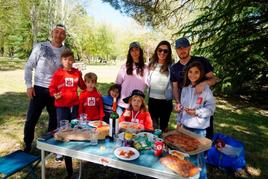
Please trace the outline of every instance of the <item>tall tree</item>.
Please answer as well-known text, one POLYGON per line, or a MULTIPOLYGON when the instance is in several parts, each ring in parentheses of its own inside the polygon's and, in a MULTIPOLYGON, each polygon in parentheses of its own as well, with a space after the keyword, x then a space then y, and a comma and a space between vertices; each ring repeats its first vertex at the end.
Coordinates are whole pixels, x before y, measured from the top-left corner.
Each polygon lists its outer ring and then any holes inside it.
POLYGON ((238 1, 226 0, 217 0, 219 1, 207 0, 198 1, 196 0, 183 0, 179 1, 171 0, 142 1, 136 0, 131 1, 125 0, 102 0, 109 3, 114 7, 131 16, 142 23, 158 28, 165 26, 170 28, 174 37, 186 36, 190 38, 194 45, 194 53, 207 56, 212 62, 216 70, 215 71, 222 81, 218 87, 225 93, 241 94, 250 93, 254 91, 260 92, 262 90, 267 90, 268 72, 268 46, 267 42, 268 34, 268 5, 267 1, 261 0, 242 0, 238 1))
POLYGON ((8 38, 13 31, 14 31, 14 27, 17 23, 19 21, 17 17, 19 16, 17 14, 18 12, 14 10, 18 5, 18 2, 13 0, 14 1, 8 1, 0 0, 0 8, 1 6, 0 15, 0 25, 1 23, 0 32, 0 56, 8 55, 8 52, 11 47, 7 44, 9 44, 9 40, 8 38))

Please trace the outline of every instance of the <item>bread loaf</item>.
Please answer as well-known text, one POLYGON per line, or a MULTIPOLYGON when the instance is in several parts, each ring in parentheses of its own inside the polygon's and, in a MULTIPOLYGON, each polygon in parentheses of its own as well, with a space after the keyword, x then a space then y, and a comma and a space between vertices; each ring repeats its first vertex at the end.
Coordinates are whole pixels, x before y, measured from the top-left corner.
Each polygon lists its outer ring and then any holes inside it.
POLYGON ((187 160, 183 160, 171 155, 167 155, 167 156, 161 158, 160 160, 161 164, 165 165, 167 167, 176 173, 184 177, 191 177, 197 174, 200 170, 199 168, 194 166, 191 162, 187 160))

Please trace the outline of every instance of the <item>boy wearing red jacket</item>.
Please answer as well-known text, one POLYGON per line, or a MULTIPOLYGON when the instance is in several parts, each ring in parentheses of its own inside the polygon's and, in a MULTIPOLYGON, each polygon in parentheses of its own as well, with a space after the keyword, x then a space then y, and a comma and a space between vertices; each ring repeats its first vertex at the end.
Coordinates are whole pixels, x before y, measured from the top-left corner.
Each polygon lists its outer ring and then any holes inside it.
POLYGON ((59 128, 59 120, 69 120, 77 118, 78 114, 79 98, 78 93, 77 91, 79 86, 82 89, 86 89, 86 86, 82 78, 82 76, 81 72, 77 69, 73 68, 72 66, 74 62, 74 55, 72 51, 68 49, 67 49, 62 53, 61 58, 61 62, 63 67, 58 69, 54 74, 52 78, 52 80, 49 87, 49 91, 52 97, 53 95, 55 99, 55 107, 57 108, 57 112, 58 126, 59 128))
POLYGON ((97 77, 98 76, 94 73, 90 73, 92 72, 85 74, 84 79, 86 86, 86 90, 83 90, 80 95, 79 104, 79 115, 84 114, 86 114, 87 118, 87 120, 103 120, 104 115, 105 117, 103 106, 102 96, 100 92, 96 89, 97 77))
MULTIPOLYGON (((65 49, 61 55, 61 59, 62 67, 57 70, 54 74, 51 82, 49 88, 50 95, 55 97, 55 103, 57 118, 57 124, 59 128, 60 120, 67 120, 71 121, 73 119, 77 118, 78 114, 79 99, 77 90, 79 86, 82 90, 86 88, 85 84, 82 78, 82 75, 80 71, 72 67, 74 60, 74 56, 73 52, 69 49, 65 49)), ((67 169, 68 175, 67 177, 71 177, 73 173, 72 162, 71 157, 65 157, 65 164, 67 169)), ((57 154, 56 159, 62 157, 57 154)))

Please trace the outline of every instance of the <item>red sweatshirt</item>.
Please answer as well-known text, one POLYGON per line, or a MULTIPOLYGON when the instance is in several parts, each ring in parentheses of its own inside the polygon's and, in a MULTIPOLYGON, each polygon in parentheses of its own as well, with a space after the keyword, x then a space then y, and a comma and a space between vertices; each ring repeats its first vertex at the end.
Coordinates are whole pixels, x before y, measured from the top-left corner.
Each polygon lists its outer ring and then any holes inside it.
POLYGON ((50 95, 54 97, 54 94, 57 93, 61 92, 61 98, 56 100, 55 98, 55 106, 58 107, 71 107, 79 104, 79 99, 77 91, 78 87, 78 86, 82 89, 86 89, 86 86, 82 78, 82 75, 80 71, 74 68, 71 69, 71 71, 64 70, 63 68, 59 68, 54 74, 51 81, 49 88, 50 95))
POLYGON ((79 115, 83 113, 86 113, 87 115, 87 120, 102 120, 105 114, 104 113, 103 106, 102 95, 95 89, 92 91, 85 90, 80 93, 79 106, 79 115))
POLYGON ((149 112, 145 112, 141 111, 137 112, 133 111, 134 110, 131 111, 129 116, 125 116, 126 111, 130 111, 129 110, 125 110, 123 114, 121 115, 119 119, 119 123, 122 122, 126 121, 127 122, 131 122, 138 123, 144 125, 144 129, 147 130, 153 130, 153 123, 149 112))

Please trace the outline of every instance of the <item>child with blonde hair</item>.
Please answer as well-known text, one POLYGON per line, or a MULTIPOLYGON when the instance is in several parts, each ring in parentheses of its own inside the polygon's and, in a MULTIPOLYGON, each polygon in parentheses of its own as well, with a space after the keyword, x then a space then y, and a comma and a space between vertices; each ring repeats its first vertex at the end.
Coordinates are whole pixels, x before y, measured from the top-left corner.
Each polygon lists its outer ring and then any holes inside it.
POLYGON ((153 129, 153 123, 150 114, 147 110, 146 104, 144 99, 145 97, 144 93, 141 91, 136 89, 134 90, 133 90, 130 96, 126 98, 123 99, 124 102, 129 104, 129 108, 124 111, 122 115, 119 119, 119 123, 122 122, 130 122, 137 123, 143 126, 144 126, 144 130, 147 130, 152 131, 153 129))

